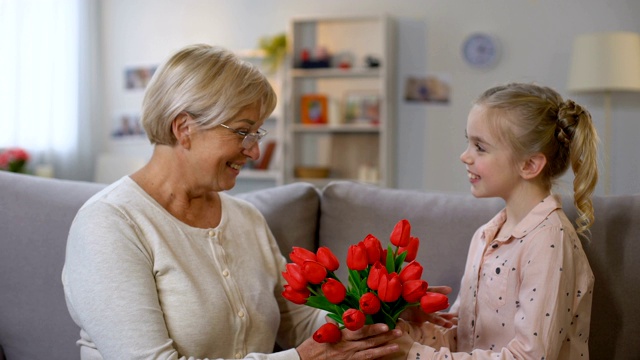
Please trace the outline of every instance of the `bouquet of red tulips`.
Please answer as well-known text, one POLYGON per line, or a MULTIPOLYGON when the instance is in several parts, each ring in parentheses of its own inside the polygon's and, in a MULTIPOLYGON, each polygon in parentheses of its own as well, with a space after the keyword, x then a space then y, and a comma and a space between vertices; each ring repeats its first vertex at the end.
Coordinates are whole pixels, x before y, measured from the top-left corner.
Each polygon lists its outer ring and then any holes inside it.
POLYGON ((339 267, 339 261, 328 247, 320 247, 315 253, 304 248, 294 247, 289 258, 294 262, 286 264, 286 270, 282 273, 287 283, 284 287, 283 297, 294 303, 302 304, 327 311, 329 317, 339 324, 328 323, 319 328, 312 337, 318 342, 338 342, 341 338, 341 326, 351 330, 358 330, 366 324, 385 323, 393 330, 401 313, 409 307, 418 306, 426 313, 433 313, 449 307, 448 298, 442 294, 428 291, 428 283, 421 279, 423 268, 415 259, 418 251, 419 238, 411 236, 411 227, 408 220, 404 219, 396 224, 390 236, 390 243, 385 251, 380 241, 374 236, 370 234, 357 244, 349 247, 346 260, 349 274, 347 288, 334 273, 339 267))

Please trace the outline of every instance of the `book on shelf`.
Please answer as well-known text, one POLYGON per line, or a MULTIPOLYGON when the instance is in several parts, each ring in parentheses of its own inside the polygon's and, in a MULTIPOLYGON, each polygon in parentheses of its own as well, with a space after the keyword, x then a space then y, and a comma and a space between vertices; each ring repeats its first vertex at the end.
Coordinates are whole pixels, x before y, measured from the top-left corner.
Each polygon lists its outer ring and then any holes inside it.
POLYGON ((269 167, 271 160, 273 156, 276 143, 275 141, 271 141, 267 143, 266 143, 264 147, 263 153, 256 166, 255 169, 260 170, 267 170, 269 167))

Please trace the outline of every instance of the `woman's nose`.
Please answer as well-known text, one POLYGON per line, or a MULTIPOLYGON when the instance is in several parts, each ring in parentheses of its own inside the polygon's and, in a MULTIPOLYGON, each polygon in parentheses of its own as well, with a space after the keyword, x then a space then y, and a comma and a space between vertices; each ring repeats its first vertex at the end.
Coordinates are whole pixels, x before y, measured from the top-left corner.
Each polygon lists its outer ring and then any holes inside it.
POLYGON ((255 161, 259 159, 260 155, 260 148, 258 143, 256 142, 248 149, 244 149, 243 153, 250 158, 255 161))

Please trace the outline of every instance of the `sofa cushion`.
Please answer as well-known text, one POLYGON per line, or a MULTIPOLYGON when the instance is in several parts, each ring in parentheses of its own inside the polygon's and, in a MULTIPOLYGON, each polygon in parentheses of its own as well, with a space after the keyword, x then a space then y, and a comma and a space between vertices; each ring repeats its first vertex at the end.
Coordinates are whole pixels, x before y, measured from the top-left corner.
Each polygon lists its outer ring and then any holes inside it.
POLYGON ((412 235, 420 238, 420 248, 416 260, 424 266, 423 278, 433 285, 448 285, 454 289, 450 297, 451 304, 455 300, 464 268, 469 243, 473 234, 477 228, 488 221, 504 206, 502 200, 490 199, 477 199, 470 195, 420 192, 409 190, 387 189, 359 183, 342 181, 331 183, 324 188, 321 204, 319 246, 329 246, 343 264, 337 273, 343 282, 347 280, 345 261, 348 247, 362 240, 370 233, 377 237, 385 248, 389 243, 389 237, 395 224, 402 219, 407 219, 411 223, 412 235))
MULTIPOLYGON (((640 352, 640 309, 639 305, 640 293, 640 270, 639 266, 640 252, 640 194, 620 196, 595 196, 593 200, 595 212, 595 221, 591 231, 590 241, 583 244, 595 277, 595 281, 589 341, 590 355, 591 359, 637 359, 640 352)), ((569 199, 565 199, 563 206, 571 219, 575 220, 576 214, 569 199)))
POLYGON ((61 274, 64 261, 67 236, 71 222, 80 206, 92 195, 101 189, 104 185, 41 178, 4 172, 0 171, 0 231, 2 239, 0 249, 0 343, 7 359, 79 359, 79 350, 75 343, 79 337, 79 329, 68 314, 61 281, 61 274))
POLYGON ((255 205, 265 218, 277 241, 281 251, 287 258, 293 246, 303 247, 312 250, 317 247, 318 223, 320 200, 320 194, 317 188, 307 183, 293 183, 286 185, 244 193, 236 194, 237 197, 248 201, 255 205))

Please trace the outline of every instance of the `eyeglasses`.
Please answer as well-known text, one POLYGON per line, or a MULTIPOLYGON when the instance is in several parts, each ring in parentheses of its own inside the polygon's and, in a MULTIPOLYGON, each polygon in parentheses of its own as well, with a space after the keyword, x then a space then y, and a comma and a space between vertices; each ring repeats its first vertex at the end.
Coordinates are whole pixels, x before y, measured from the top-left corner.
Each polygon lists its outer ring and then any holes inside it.
POLYGON ((219 125, 243 137, 242 145, 244 149, 251 149, 255 144, 260 143, 263 137, 267 135, 267 131, 261 128, 255 133, 250 133, 246 131, 234 129, 224 124, 219 125))

